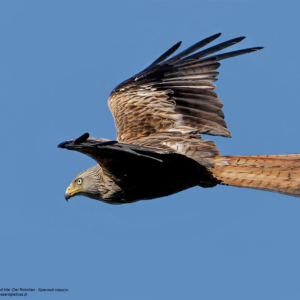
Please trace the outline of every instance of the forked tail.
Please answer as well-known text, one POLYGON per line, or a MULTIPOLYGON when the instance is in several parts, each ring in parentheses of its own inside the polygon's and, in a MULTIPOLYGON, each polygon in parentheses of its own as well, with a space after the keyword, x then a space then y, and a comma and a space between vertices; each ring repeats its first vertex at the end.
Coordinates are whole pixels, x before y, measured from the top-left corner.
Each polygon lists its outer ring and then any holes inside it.
POLYGON ((221 181, 221 184, 242 187, 250 188, 275 192, 297 197, 300 197, 300 154, 291 154, 287 155, 272 155, 250 156, 221 156, 215 159, 215 165, 213 173, 216 178, 221 181))

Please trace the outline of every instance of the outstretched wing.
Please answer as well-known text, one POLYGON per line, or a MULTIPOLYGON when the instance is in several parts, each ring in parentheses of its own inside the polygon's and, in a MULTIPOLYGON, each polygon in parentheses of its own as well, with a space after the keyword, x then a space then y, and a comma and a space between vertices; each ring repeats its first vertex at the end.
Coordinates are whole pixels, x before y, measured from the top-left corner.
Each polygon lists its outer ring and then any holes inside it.
POLYGON ((80 152, 89 156, 95 160, 101 166, 105 173, 117 182, 120 181, 124 182, 126 179, 128 172, 135 173, 137 167, 144 168, 145 162, 156 163, 162 162, 160 156, 164 154, 169 154, 169 152, 157 149, 147 148, 139 146, 121 143, 115 141, 102 139, 90 138, 88 133, 85 134, 76 139, 67 141, 59 144, 57 147, 80 152))
POLYGON ((174 134, 184 140, 183 136, 199 135, 200 133, 227 137, 231 136, 224 120, 224 114, 222 110, 223 103, 218 99, 218 95, 213 91, 216 86, 213 84, 218 74, 217 70, 220 65, 219 61, 228 58, 262 49, 262 47, 250 48, 217 55, 207 56, 240 42, 244 37, 233 39, 193 54, 192 53, 205 46, 221 35, 217 34, 201 41, 166 61, 166 59, 177 50, 181 43, 177 44, 162 55, 146 69, 122 83, 113 90, 108 100, 108 104, 114 118, 117 132, 117 141, 151 146, 153 142, 160 140, 164 143, 165 137, 169 140, 174 134))
MULTIPOLYGON (((126 182, 127 177, 131 178, 141 173, 141 169, 147 169, 147 165, 155 164, 159 170, 159 165, 171 156, 173 160, 179 159, 184 156, 173 153, 173 151, 162 150, 154 148, 140 146, 131 144, 121 143, 115 141, 102 139, 90 138, 88 133, 85 134, 76 139, 63 142, 58 145, 59 148, 63 148, 80 152, 89 156, 95 160, 101 166, 105 173, 117 182, 121 181, 126 182)), ((185 163, 192 160, 185 158, 185 163)))
POLYGON ((168 137, 164 135, 158 138, 155 138, 135 144, 131 143, 125 143, 103 139, 89 138, 89 134, 86 133, 76 139, 63 142, 58 145, 59 148, 65 148, 69 150, 74 150, 86 154, 92 158, 105 169, 107 174, 118 174, 122 172, 122 167, 127 166, 132 164, 132 159, 139 159, 140 161, 147 159, 148 162, 161 161, 161 157, 167 154, 176 154, 177 152, 195 160, 203 166, 210 169, 214 164, 213 160, 210 158, 217 156, 219 153, 214 142, 207 140, 203 140, 199 137, 179 137, 175 135, 168 137), (174 150, 174 146, 179 147, 178 151, 174 150))

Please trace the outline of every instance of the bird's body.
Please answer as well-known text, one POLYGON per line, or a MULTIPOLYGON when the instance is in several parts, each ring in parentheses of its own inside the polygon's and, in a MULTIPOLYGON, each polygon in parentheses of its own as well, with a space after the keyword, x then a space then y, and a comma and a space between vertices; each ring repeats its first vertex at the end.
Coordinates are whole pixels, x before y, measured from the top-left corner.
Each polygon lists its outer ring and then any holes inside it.
POLYGON ((204 40, 167 60, 166 59, 178 48, 180 44, 174 46, 143 71, 122 83, 114 89, 109 98, 108 104, 115 121, 117 132, 117 141, 90 138, 87 133, 77 139, 61 143, 59 147, 78 151, 90 156, 97 162, 96 166, 83 172, 76 177, 66 191, 66 199, 76 195, 82 195, 112 204, 128 203, 170 195, 194 186, 211 187, 221 184, 268 190, 300 197, 300 162, 299 155, 259 157, 222 157, 214 142, 202 139, 200 133, 228 137, 232 137, 226 125, 222 108, 223 104, 214 91, 216 78, 220 60, 262 49, 260 47, 241 50, 218 55, 207 56, 241 41, 243 38, 234 39, 195 53, 191 54, 217 38, 220 33, 204 40))
MULTIPOLYGON (((112 204, 118 204, 127 203, 167 196, 198 185, 202 185, 204 187, 217 185, 217 181, 213 178, 212 173, 195 161, 183 155, 166 151, 159 151, 149 148, 120 143, 107 144, 95 139, 89 139, 74 146, 73 141, 60 144, 60 147, 77 150, 93 157, 92 153, 97 152, 101 158, 101 167, 98 165, 92 168, 92 173, 99 173, 99 178, 98 183, 105 179, 107 187, 108 180, 112 180, 110 189, 105 190, 103 186, 99 186, 98 190, 103 192, 101 196, 102 201, 112 204)), ((82 190, 77 193, 83 195, 82 190)), ((82 174, 78 176, 82 179, 82 174)))

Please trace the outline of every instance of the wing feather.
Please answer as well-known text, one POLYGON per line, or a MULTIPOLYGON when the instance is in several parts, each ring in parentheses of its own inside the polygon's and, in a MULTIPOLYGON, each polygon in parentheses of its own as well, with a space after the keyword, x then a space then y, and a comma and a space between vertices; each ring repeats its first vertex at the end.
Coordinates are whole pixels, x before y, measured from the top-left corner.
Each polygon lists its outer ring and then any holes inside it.
POLYGON ((183 51, 173 57, 166 62, 171 63, 169 62, 174 61, 186 56, 187 56, 192 53, 196 51, 201 48, 205 47, 206 45, 210 43, 214 40, 218 38, 221 34, 222 33, 218 33, 199 42, 195 44, 183 51))
POLYGON ((244 37, 239 37, 219 44, 217 45, 204 50, 196 53, 184 59, 198 59, 206 56, 211 54, 222 50, 240 42, 244 39, 246 38, 244 37))
POLYGON ((172 47, 163 54, 148 67, 147 69, 152 67, 153 66, 154 66, 165 60, 177 50, 180 46, 182 42, 181 41, 179 42, 172 47))
MULTIPOLYGON (((117 86, 112 92, 108 100, 108 104, 115 121, 117 132, 117 141, 127 143, 140 144, 157 147, 167 142, 161 136, 168 136, 168 147, 185 154, 190 153, 193 158, 198 155, 194 150, 187 151, 182 149, 188 149, 182 144, 191 142, 198 135, 197 143, 199 144, 199 133, 232 137, 224 120, 223 103, 218 99, 218 95, 213 91, 216 87, 214 83, 217 79, 219 72, 215 71, 220 67, 220 60, 260 50, 262 47, 251 48, 220 54, 215 53, 242 41, 244 37, 236 38, 213 46, 195 53, 194 52, 208 44, 220 36, 220 34, 216 34, 195 44, 167 60, 166 59, 177 50, 181 43, 176 44, 157 59, 146 69, 117 86), (173 136, 174 141, 170 142, 173 136)), ((216 156, 218 152, 214 143, 208 150, 216 156)), ((207 151, 202 150, 208 155, 207 151)))

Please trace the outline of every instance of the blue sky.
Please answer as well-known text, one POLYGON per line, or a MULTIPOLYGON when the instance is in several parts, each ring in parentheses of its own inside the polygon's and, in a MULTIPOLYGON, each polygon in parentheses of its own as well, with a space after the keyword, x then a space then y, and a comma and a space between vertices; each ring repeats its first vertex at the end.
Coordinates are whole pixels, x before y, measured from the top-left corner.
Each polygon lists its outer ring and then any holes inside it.
POLYGON ((57 144, 89 131, 91 136, 115 139, 114 123, 107 105, 108 95, 115 86, 147 66, 172 45, 182 40, 182 49, 213 34, 222 32, 219 42, 241 36, 248 37, 231 50, 264 45, 264 50, 223 61, 216 90, 224 104, 225 119, 233 138, 213 137, 223 155, 280 154, 300 152, 299 130, 300 126, 299 115, 300 105, 298 89, 300 60, 299 49, 299 1, 70 1, 2 0, 0 4, 1 61, 0 65, 1 181, 1 253, 0 288, 59 288, 70 289, 67 293, 36 292, 28 294, 30 299, 119 299, 123 300, 178 299, 299 299, 300 261, 300 199, 267 192, 221 186, 213 189, 194 188, 168 197, 126 205, 112 206, 88 198, 76 197, 67 203, 64 199, 64 191, 75 175, 95 164, 92 160, 79 153, 58 149, 57 144))

